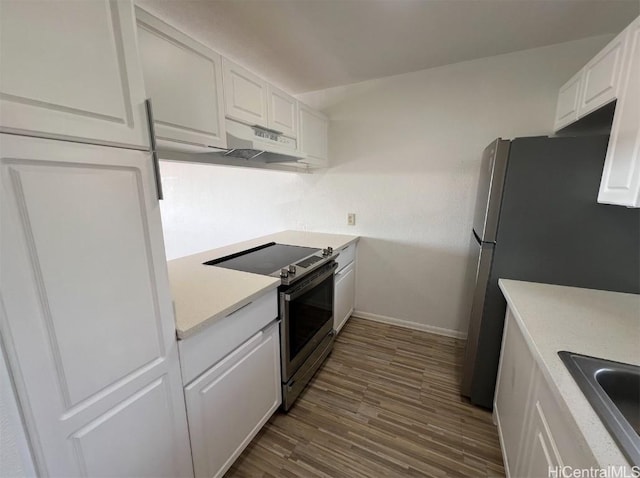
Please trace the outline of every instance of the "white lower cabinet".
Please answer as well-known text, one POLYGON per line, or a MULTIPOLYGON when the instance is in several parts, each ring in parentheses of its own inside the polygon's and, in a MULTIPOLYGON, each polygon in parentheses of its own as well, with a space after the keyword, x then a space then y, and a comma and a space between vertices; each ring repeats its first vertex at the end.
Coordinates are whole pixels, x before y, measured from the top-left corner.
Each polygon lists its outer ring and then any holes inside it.
POLYGON ((335 280, 335 290, 334 323, 334 329, 339 332, 353 312, 354 307, 355 285, 355 270, 354 263, 352 262, 340 271, 336 273, 335 280))
POLYGON ((558 401, 534 357, 512 312, 507 310, 494 408, 503 454, 505 470, 509 477, 533 477, 549 476, 549 470, 557 467, 570 466, 574 468, 588 468, 597 464, 582 435, 572 418, 566 405, 558 401))
POLYGON ((497 381, 497 385, 494 410, 501 438, 505 469, 510 470, 513 477, 513 470, 518 468, 517 458, 521 455, 520 450, 522 445, 525 423, 527 416, 528 398, 530 394, 535 366, 533 358, 529 352, 525 341, 517 325, 508 312, 504 330, 499 373, 497 381))
POLYGON ((279 330, 277 322, 263 329, 191 383, 185 387, 185 394, 190 433, 195 476, 200 478, 222 476, 230 467, 243 450, 280 405, 281 395, 279 330))
POLYGON ((527 451, 527 455, 522 461, 518 476, 525 476, 538 477, 549 476, 549 470, 558 469, 561 465, 556 445, 550 432, 549 427, 544 412, 539 403, 536 403, 533 415, 529 433, 530 442, 527 451))
POLYGON ((335 275, 334 298, 334 329, 338 332, 342 329, 353 312, 355 300, 356 253, 357 245, 355 242, 344 247, 338 251, 339 254, 336 260, 338 267, 335 275))

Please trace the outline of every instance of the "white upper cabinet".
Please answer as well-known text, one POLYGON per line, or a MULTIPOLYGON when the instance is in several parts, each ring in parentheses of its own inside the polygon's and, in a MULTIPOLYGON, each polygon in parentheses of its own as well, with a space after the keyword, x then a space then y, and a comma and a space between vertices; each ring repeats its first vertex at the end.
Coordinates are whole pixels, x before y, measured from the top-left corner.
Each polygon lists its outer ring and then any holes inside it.
POLYGON ((299 150, 308 156, 300 161, 315 166, 326 166, 328 163, 328 121, 327 117, 305 105, 301 103, 299 105, 299 150))
POLYGON ((147 152, 14 135, 0 135, 0 247, 1 330, 40 476, 192 477, 192 472, 186 416, 159 209, 154 189, 152 162, 147 152))
POLYGON ((559 90, 554 127, 555 132, 556 131, 576 121, 578 117, 578 108, 581 90, 583 74, 583 69, 564 84, 559 90))
POLYGON ((283 91, 269 85, 268 88, 268 126, 269 128, 280 132, 289 137, 296 138, 298 127, 298 104, 297 100, 283 91))
POLYGON ((640 208, 640 22, 639 16, 619 35, 615 38, 559 90, 554 130, 559 130, 616 99, 616 104, 611 132, 597 201, 601 203, 620 205, 640 208))
POLYGON ((612 41, 590 61, 587 64, 583 69, 583 85, 581 89, 580 100, 578 107, 578 117, 582 117, 608 103, 616 99, 618 92, 618 86, 620 82, 622 67, 624 39, 626 35, 623 32, 612 41))
POLYGON ((627 67, 624 71, 605 162, 604 170, 597 202, 635 207, 640 207, 640 17, 626 30, 626 51, 624 62, 627 67))
POLYGON ((267 83, 256 75, 225 58, 223 60, 223 76, 225 107, 225 113, 227 117, 251 125, 257 125, 268 128, 268 90, 267 83))
POLYGON ((139 46, 146 90, 152 101, 156 136, 161 145, 181 149, 180 146, 212 147, 225 148, 226 144, 222 87, 222 61, 220 55, 144 11, 136 7, 139 46))
POLYGON ((38 0, 32 1, 4 0, 0 2, 0 131, 46 137, 72 139, 86 142, 110 144, 145 149, 149 148, 149 136, 144 102, 145 96, 142 74, 137 52, 134 14, 132 2, 102 0, 84 1, 67 0, 51 1, 38 0))

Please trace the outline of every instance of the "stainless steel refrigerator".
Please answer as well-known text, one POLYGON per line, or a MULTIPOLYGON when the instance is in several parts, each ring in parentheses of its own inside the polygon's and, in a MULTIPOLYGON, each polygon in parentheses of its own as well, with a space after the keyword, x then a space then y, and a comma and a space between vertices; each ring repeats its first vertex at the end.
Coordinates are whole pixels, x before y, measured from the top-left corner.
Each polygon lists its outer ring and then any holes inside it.
POLYGON ((640 293, 640 210, 596 203, 609 136, 585 136, 580 137, 542 137, 520 138, 510 141, 497 139, 484 150, 473 229, 473 242, 476 248, 476 280, 463 367, 461 393, 477 405, 492 409, 506 305, 497 281, 502 278, 623 292, 640 293))

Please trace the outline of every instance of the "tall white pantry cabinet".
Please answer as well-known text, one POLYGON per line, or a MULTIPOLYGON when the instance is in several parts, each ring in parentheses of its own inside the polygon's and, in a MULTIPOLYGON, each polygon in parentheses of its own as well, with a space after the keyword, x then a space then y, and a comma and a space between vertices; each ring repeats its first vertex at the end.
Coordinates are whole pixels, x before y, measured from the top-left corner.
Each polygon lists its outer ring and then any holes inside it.
POLYGON ((145 93, 137 51, 134 11, 130 1, 0 1, 0 244, 0 338, 38 477, 113 476, 193 477, 184 401, 152 159, 144 105, 145 93))

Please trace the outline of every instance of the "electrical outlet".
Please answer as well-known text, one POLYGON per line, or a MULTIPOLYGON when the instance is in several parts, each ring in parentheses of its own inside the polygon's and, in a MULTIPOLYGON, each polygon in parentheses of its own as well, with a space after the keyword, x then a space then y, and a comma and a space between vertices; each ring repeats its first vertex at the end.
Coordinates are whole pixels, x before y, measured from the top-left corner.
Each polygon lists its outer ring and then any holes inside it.
POLYGON ((347 218, 347 224, 351 226, 354 226, 356 223, 356 214, 354 213, 348 213, 347 218))

